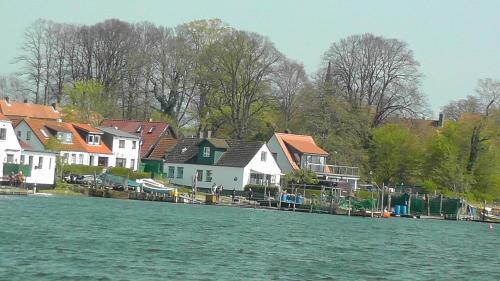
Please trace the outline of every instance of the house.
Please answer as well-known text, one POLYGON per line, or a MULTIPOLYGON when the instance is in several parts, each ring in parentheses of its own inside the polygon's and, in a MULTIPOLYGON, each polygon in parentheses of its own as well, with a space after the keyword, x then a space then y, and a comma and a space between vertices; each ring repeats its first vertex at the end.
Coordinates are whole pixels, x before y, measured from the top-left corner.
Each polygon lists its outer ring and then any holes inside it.
POLYGON ((164 154, 175 145, 177 141, 177 135, 171 126, 163 122, 153 121, 125 120, 109 119, 102 122, 101 126, 108 127, 113 127, 118 130, 140 137, 140 157, 143 164, 143 170, 154 174, 163 173, 164 154))
POLYGON ((48 151, 42 151, 33 149, 27 144, 17 139, 15 131, 10 120, 2 114, 0 114, 0 160, 0 171, 3 184, 8 183, 8 177, 12 172, 17 173, 21 170, 26 178, 26 186, 29 187, 36 184, 38 188, 53 187, 55 182, 56 154, 48 151))
POLYGON ((164 168, 168 175, 172 183, 187 186, 192 186, 195 178, 197 182, 197 186, 203 188, 209 188, 214 184, 223 185, 225 189, 230 189, 243 190, 247 184, 256 184, 279 185, 281 171, 277 163, 265 143, 257 141, 231 140, 210 138, 204 139, 187 138, 179 140, 175 146, 166 154, 164 168))
POLYGON ((285 133, 275 133, 267 143, 270 150, 277 162, 279 166, 284 173, 293 172, 301 169, 305 169, 314 171, 320 180, 334 182, 347 182, 356 190, 359 177, 359 169, 356 167, 332 165, 327 164, 329 153, 319 147, 311 136, 285 133))
POLYGON ((102 140, 106 146, 110 148, 113 154, 112 162, 109 163, 110 166, 131 168, 129 169, 137 170, 139 166, 140 154, 139 144, 140 142, 140 137, 118 130, 113 127, 107 127, 101 126, 96 128, 103 132, 102 140))
POLYGON ((6 117, 13 122, 18 121, 24 118, 33 118, 45 120, 58 121, 62 121, 62 114, 56 109, 56 105, 52 104, 51 106, 36 104, 29 103, 25 99, 23 103, 12 101, 6 96, 5 99, 0 101, 0 112, 6 117))
POLYGON ((101 140, 103 132, 88 125, 84 124, 74 124, 49 120, 24 118, 16 125, 15 129, 18 139, 26 143, 33 149, 37 151, 45 151, 49 149, 51 144, 51 139, 58 139, 60 154, 64 159, 64 163, 108 167, 112 160, 113 155, 111 151, 101 140))

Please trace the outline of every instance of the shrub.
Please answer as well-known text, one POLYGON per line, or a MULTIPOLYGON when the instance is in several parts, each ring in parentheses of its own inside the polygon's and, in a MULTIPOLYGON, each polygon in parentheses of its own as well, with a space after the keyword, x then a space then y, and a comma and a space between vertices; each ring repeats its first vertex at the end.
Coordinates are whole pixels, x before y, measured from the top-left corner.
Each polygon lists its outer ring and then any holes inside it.
POLYGON ((261 185, 249 184, 244 187, 245 192, 246 191, 249 191, 250 187, 254 193, 264 193, 264 189, 267 192, 271 191, 271 195, 274 195, 278 193, 279 191, 279 187, 275 186, 267 186, 261 185))
POLYGON ((68 174, 89 175, 93 175, 94 173, 98 174, 102 173, 104 168, 102 167, 97 166, 79 165, 65 165, 62 167, 63 173, 68 174))
POLYGON ((114 167, 108 169, 107 172, 112 175, 120 176, 125 177, 128 175, 128 178, 132 180, 140 179, 145 178, 150 178, 151 174, 147 172, 134 171, 131 169, 126 168, 122 167, 114 167))

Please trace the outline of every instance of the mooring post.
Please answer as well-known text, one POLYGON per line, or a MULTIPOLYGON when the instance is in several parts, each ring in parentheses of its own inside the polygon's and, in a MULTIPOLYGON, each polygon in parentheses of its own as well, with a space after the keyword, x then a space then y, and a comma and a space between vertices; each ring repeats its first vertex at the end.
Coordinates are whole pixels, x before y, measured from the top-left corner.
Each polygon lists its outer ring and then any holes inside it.
POLYGON ((371 218, 375 217, 374 216, 374 201, 373 203, 374 197, 373 191, 373 187, 372 185, 371 192, 371 218))
POLYGON ((482 217, 482 221, 484 222, 486 217, 485 218, 486 214, 486 205, 487 201, 485 199, 484 201, 484 205, 482 217))
POLYGON ((331 197, 330 204, 330 214, 333 214, 333 196, 334 198, 333 193, 333 188, 332 186, 330 197, 331 197))
POLYGON ((429 194, 425 195, 427 196, 427 216, 430 216, 430 196, 429 194))
POLYGON ((381 207, 380 210, 382 214, 384 210, 384 195, 385 187, 385 183, 383 183, 381 195, 381 203, 380 205, 381 207))
POLYGON ((410 215, 411 209, 411 191, 409 194, 408 202, 408 206, 407 211, 408 211, 408 215, 410 215))
POLYGON ((441 195, 440 193, 440 201, 439 210, 440 216, 443 216, 442 211, 443 197, 442 193, 441 195))
POLYGON ((391 205, 392 197, 389 191, 388 198, 387 209, 390 213, 391 209, 391 205))

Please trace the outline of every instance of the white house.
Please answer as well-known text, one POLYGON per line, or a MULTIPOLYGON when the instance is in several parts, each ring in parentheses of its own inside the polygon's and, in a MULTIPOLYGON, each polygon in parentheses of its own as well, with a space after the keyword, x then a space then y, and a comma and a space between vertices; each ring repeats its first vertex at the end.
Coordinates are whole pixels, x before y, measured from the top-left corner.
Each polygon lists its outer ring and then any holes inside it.
POLYGON ((281 171, 277 163, 265 143, 256 141, 231 140, 219 139, 188 139, 181 139, 167 154, 165 158, 164 170, 168 172, 168 176, 173 184, 188 186, 192 186, 195 178, 197 187, 206 188, 210 188, 214 184, 223 185, 225 189, 230 189, 243 190, 245 186, 249 184, 272 185, 279 185, 281 171))
POLYGON ((328 152, 319 147, 311 136, 285 133, 275 133, 268 142, 267 144, 277 162, 284 173, 292 172, 303 169, 314 171, 319 179, 330 182, 347 182, 353 189, 357 189, 357 184, 359 180, 359 171, 358 167, 331 165, 326 164, 329 156, 328 152))
POLYGON ((20 164, 29 165, 31 169, 31 173, 26 178, 26 185, 30 187, 36 185, 38 189, 49 187, 53 187, 55 183, 56 159, 57 153, 52 152, 48 151, 38 151, 31 148, 23 146, 23 150, 21 153, 20 164))
POLYGON ((113 127, 106 127, 102 126, 97 128, 104 133, 102 139, 102 141, 112 150, 113 156, 109 164, 110 166, 131 168, 129 169, 137 170, 139 165, 140 155, 140 136, 133 135, 119 130, 113 127))
MULTIPOLYGON (((21 147, 16 137, 11 121, 2 114, 0 112, 0 172, 3 178, 9 176, 6 173, 4 176, 4 163, 14 164, 18 164, 20 159, 21 151, 21 147)), ((3 181, 7 180, 4 178, 3 181)))

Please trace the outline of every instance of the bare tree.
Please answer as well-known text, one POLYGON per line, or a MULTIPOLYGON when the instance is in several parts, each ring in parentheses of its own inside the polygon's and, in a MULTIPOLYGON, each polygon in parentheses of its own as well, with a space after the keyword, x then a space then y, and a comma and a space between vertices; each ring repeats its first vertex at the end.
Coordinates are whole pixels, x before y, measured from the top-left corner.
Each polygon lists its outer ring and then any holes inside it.
POLYGON ((421 113, 426 105, 425 98, 418 88, 421 75, 418 71, 419 64, 413 57, 413 53, 408 48, 406 43, 395 39, 388 39, 370 34, 351 36, 333 44, 324 56, 325 60, 331 63, 331 76, 334 82, 342 91, 344 98, 356 108, 362 106, 368 106, 373 108, 374 114, 372 126, 378 126, 389 116, 393 114, 416 115, 421 113))
POLYGON ((469 95, 465 99, 461 99, 456 101, 451 101, 441 109, 445 117, 450 120, 458 121, 464 113, 475 113, 480 114, 482 110, 479 99, 475 96, 469 95))
POLYGON ((297 97, 300 92, 304 90, 308 81, 303 65, 284 58, 282 59, 274 70, 271 76, 272 94, 282 114, 284 127, 288 128, 289 121, 292 119, 297 105, 297 97))

